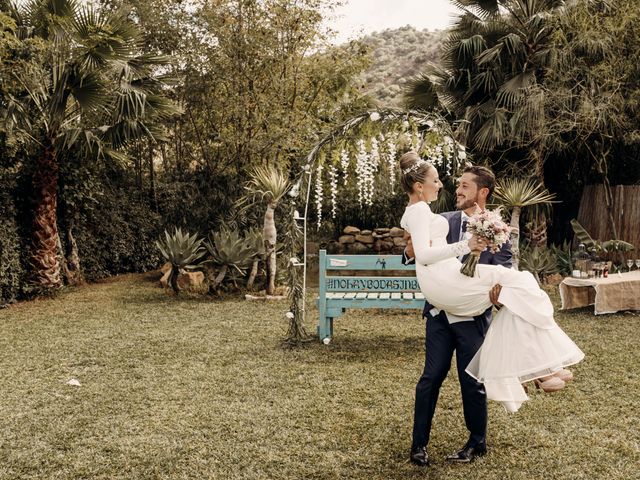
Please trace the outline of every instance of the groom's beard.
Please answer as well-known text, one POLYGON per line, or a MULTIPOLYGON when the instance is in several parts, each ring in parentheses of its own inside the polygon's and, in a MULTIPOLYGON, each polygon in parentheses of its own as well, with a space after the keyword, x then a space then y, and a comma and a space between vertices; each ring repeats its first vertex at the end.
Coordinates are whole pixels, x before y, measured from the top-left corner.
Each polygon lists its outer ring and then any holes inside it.
POLYGON ((458 210, 465 210, 472 207, 477 203, 478 199, 477 197, 473 199, 467 199, 465 198, 461 204, 457 201, 456 205, 458 210))

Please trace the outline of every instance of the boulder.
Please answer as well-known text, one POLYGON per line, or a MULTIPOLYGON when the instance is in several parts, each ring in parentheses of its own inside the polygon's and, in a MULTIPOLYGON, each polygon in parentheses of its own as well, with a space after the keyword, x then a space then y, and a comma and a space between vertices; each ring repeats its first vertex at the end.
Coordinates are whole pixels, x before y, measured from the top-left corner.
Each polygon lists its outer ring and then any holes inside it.
POLYGON ((371 234, 367 235, 361 234, 363 235, 356 235, 355 238, 356 241, 365 244, 369 245, 374 243, 374 239, 372 235, 371 234))
POLYGON ((558 273, 559 274, 554 274, 546 276, 544 279, 544 283, 548 285, 558 285, 563 282, 563 277, 562 275, 558 273))
POLYGON ((362 254, 371 252, 370 248, 363 244, 358 242, 351 244, 347 247, 349 253, 356 254, 362 254))
POLYGON ((178 277, 178 284, 179 288, 184 289, 192 287, 201 287, 204 281, 205 276, 203 272, 187 272, 181 273, 178 277))
POLYGON ((390 231, 390 229, 388 228, 376 228, 374 232, 380 235, 388 234, 390 231))
POLYGON ((392 254, 401 255, 404 253, 404 247, 398 246, 394 246, 392 250, 391 251, 392 254))
POLYGON ((356 227, 350 226, 348 226, 344 228, 343 233, 346 235, 355 235, 360 233, 360 229, 356 227))
POLYGON ((394 227, 390 230, 390 232, 389 233, 391 237, 404 237, 405 233, 405 232, 402 228, 394 227))
POLYGON ((160 286, 164 288, 166 288, 170 285, 168 285, 169 277, 171 269, 168 269, 163 275, 160 280, 160 286))
POLYGON ((318 254, 320 249, 320 245, 316 242, 308 241, 307 244, 307 253, 309 254, 316 255, 318 254))
POLYGON ((170 271, 172 267, 172 265, 170 262, 166 262, 160 269, 163 274, 166 274, 166 272, 170 271))
POLYGON ((343 254, 345 251, 345 244, 340 243, 336 241, 331 241, 327 244, 326 249, 327 253, 332 254, 343 254))
POLYGON ((339 237, 338 242, 342 244, 353 244, 356 240, 356 238, 352 235, 343 235, 339 237))
POLYGON ((394 237, 393 240, 395 246, 406 247, 407 243, 407 242, 404 238, 400 237, 394 237))
POLYGON ((381 240, 380 241, 379 239, 375 241, 374 246, 374 250, 379 253, 390 253, 394 246, 394 243, 389 241, 381 240))
POLYGON ((372 235, 373 232, 370 230, 362 230, 360 233, 361 235, 368 236, 372 235))

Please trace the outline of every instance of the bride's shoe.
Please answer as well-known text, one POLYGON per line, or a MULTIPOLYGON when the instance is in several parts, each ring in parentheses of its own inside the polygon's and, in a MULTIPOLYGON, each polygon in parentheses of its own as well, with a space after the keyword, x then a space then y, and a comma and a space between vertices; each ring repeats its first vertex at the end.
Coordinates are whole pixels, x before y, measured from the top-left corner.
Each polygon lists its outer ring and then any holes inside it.
POLYGON ((573 376, 572 372, 566 369, 562 369, 554 373, 553 376, 554 376, 561 379, 562 380, 566 383, 572 381, 574 376, 573 376))
POLYGON ((552 375, 553 376, 543 377, 539 379, 534 379, 534 383, 537 389, 542 389, 546 393, 550 393, 558 391, 564 388, 566 384, 563 380, 557 377, 552 375))

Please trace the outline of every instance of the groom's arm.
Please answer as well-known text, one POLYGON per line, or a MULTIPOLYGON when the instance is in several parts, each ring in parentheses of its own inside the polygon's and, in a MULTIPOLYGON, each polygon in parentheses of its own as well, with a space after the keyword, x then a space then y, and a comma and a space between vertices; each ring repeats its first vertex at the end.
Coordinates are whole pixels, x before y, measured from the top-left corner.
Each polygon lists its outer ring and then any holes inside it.
POLYGON ((507 268, 512 268, 512 262, 513 256, 511 243, 508 240, 502 247, 500 251, 493 255, 492 264, 501 265, 507 268))

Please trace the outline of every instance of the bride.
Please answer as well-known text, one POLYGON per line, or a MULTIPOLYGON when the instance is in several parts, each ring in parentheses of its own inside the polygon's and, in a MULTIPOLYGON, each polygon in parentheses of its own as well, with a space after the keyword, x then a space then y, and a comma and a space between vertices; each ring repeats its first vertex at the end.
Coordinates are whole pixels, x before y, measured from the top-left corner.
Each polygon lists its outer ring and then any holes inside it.
POLYGON ((503 286, 498 300, 503 306, 493 319, 482 346, 466 368, 467 373, 485 385, 487 398, 501 403, 509 412, 515 412, 528 398, 521 383, 544 377, 584 359, 584 354, 556 323, 553 316, 553 307, 547 294, 540 289, 532 273, 518 271, 497 265, 478 265, 475 278, 460 274, 461 264, 457 257, 473 252, 480 253, 487 245, 477 237, 451 244, 446 242, 449 226, 445 218, 432 212, 428 203, 436 200, 442 185, 435 167, 414 155, 403 155, 400 160, 403 187, 410 198, 400 224, 411 236, 415 254, 417 279, 423 294, 432 305, 453 315, 471 317, 480 314, 492 305, 488 293, 495 284, 503 286))

